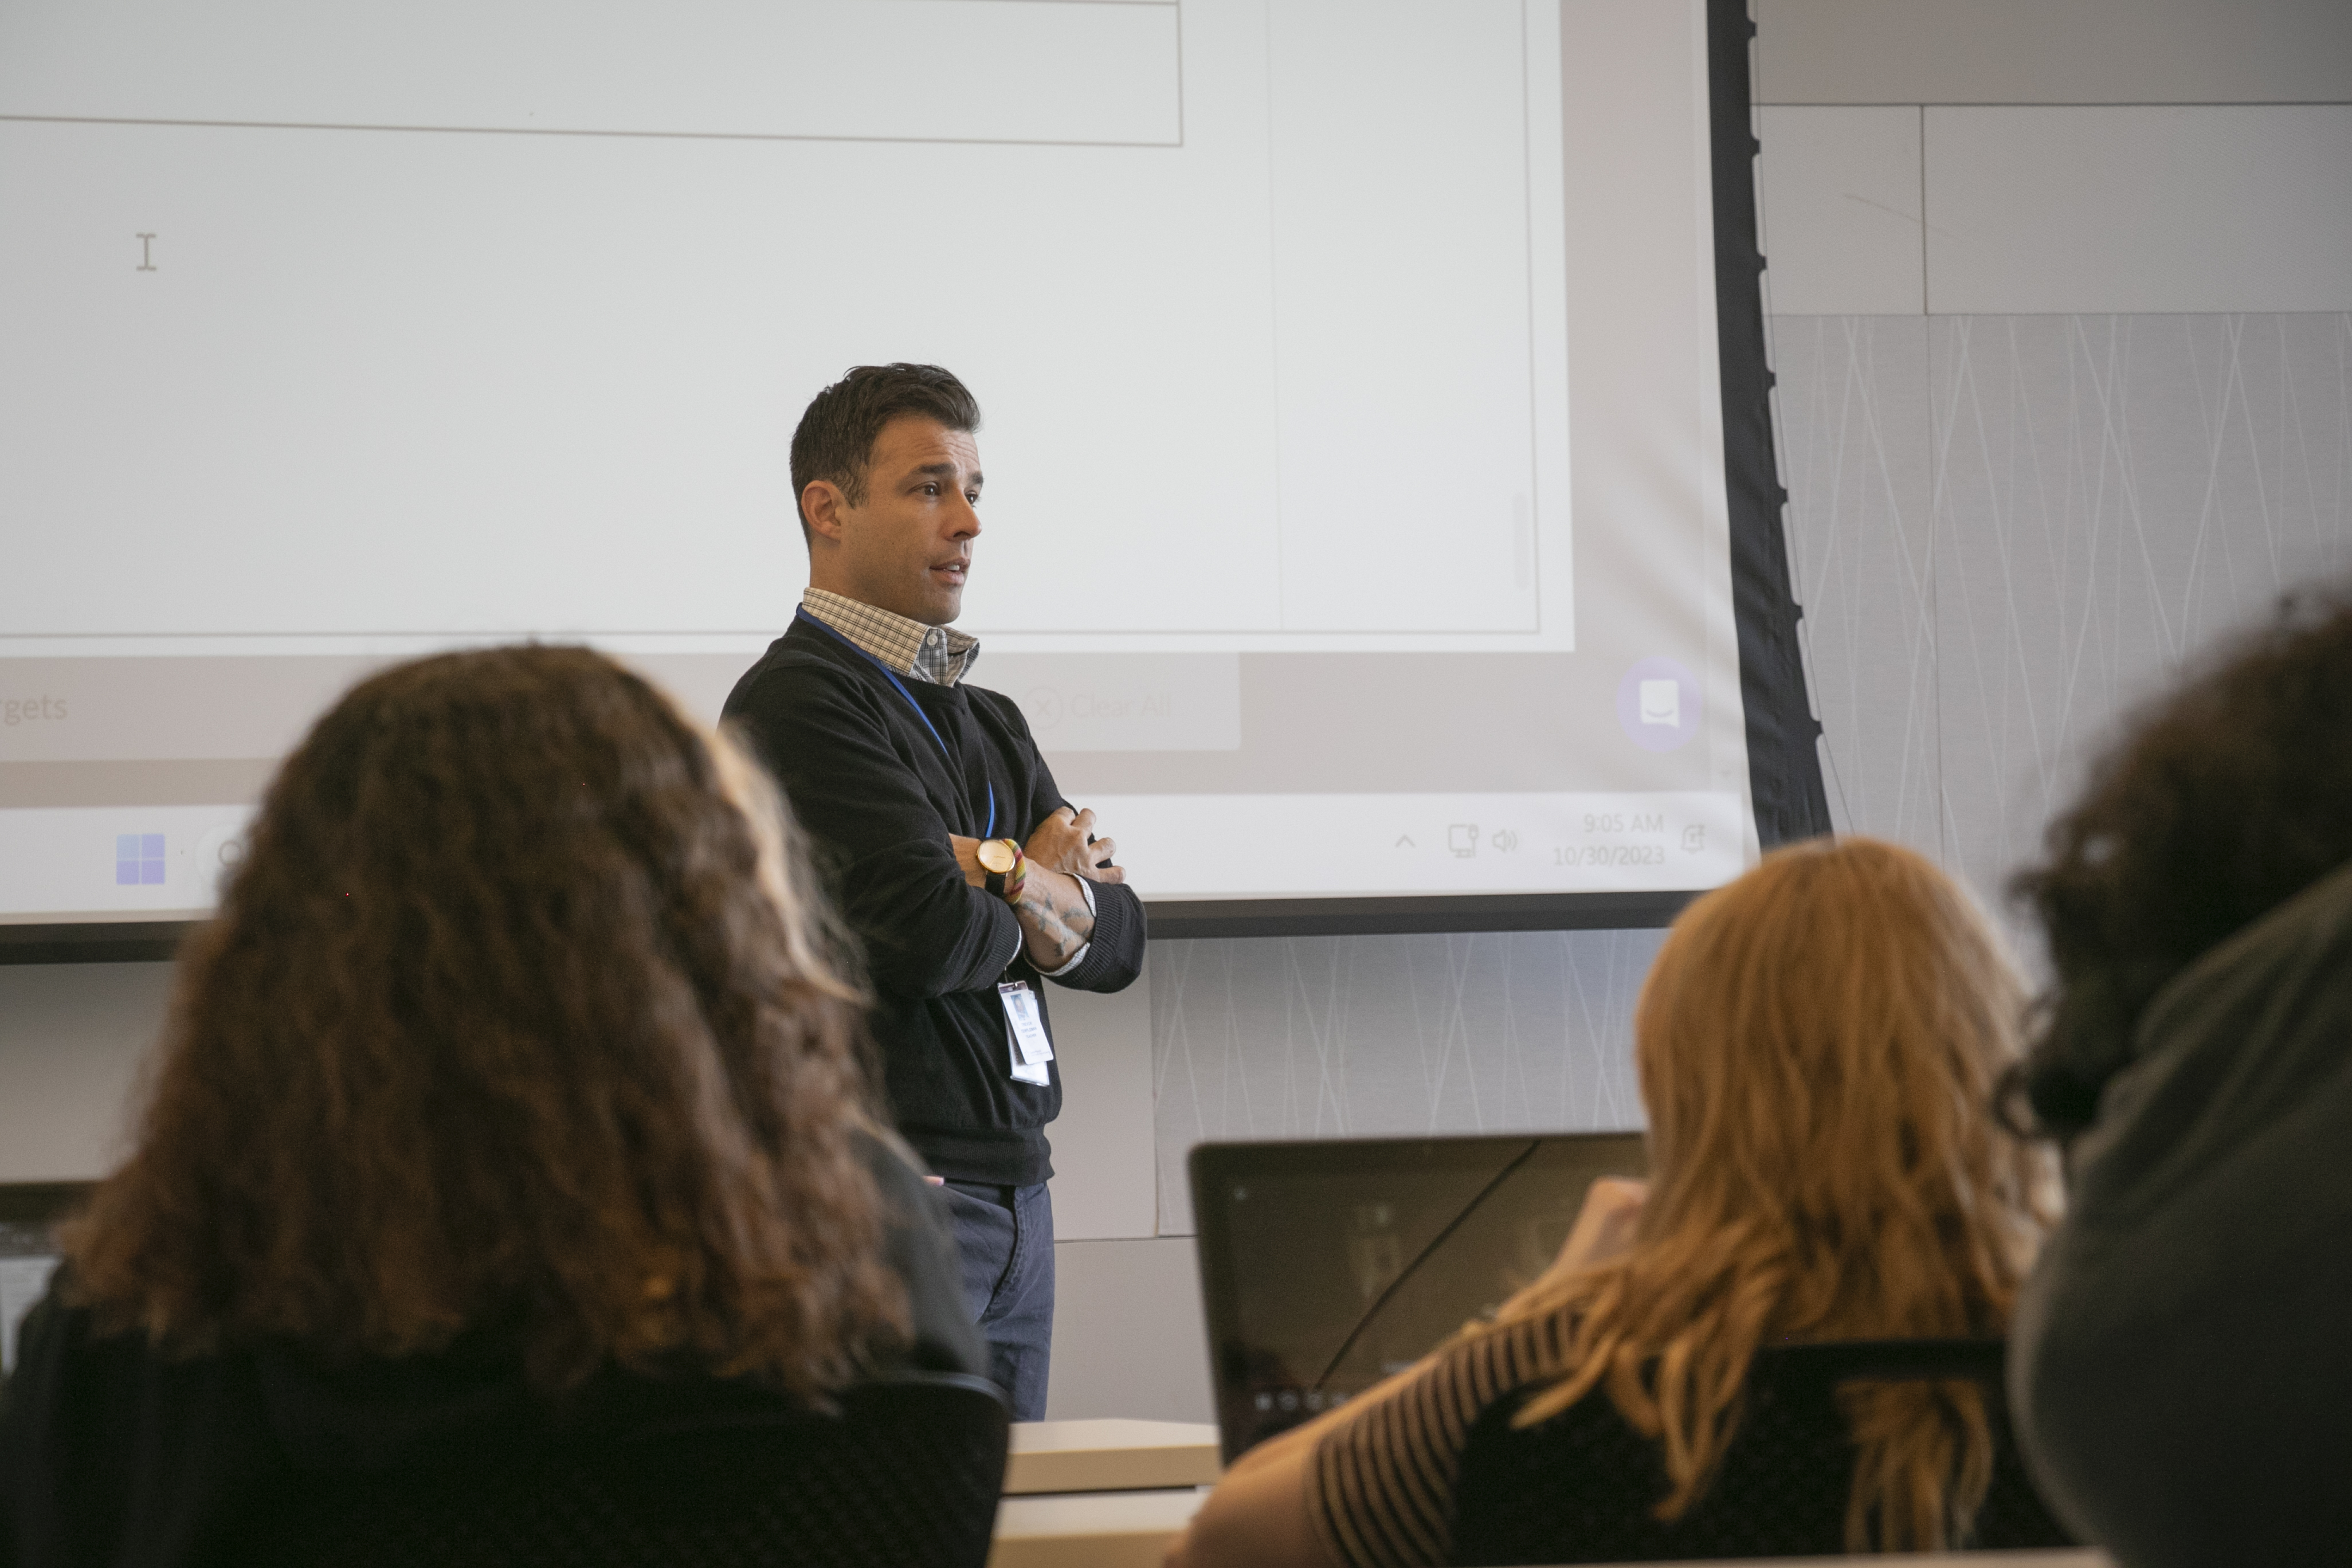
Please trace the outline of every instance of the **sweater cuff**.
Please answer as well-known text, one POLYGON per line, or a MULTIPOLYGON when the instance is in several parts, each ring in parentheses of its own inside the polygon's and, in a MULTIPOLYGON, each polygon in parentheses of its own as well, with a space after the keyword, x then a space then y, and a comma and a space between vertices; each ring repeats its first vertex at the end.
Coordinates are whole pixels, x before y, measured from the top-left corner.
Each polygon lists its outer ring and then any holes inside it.
POLYGON ((1132 981, 1139 968, 1142 911, 1132 892, 1121 886, 1106 885, 1095 900, 1096 921, 1092 938, 1081 958, 1053 976, 1059 984, 1075 990, 1118 991, 1132 981))

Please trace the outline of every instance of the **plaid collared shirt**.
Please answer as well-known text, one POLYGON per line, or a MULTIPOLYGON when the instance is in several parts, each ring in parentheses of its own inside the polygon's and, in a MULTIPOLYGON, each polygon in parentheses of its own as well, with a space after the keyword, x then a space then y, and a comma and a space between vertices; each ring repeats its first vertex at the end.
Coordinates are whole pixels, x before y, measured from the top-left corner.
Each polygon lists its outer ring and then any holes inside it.
POLYGON ((813 586, 805 591, 802 605, 809 614, 894 671, 939 685, 954 686, 963 678, 978 657, 979 639, 968 634, 924 624, 813 586))
MULTIPOLYGON (((943 686, 954 686, 968 671, 979 654, 979 638, 967 634, 930 626, 813 586, 803 592, 803 606, 809 614, 894 671, 943 686)), ((1039 972, 1049 979, 1066 975, 1085 961, 1091 949, 1091 942, 1081 945, 1066 963, 1055 970, 1039 972)), ((1090 916, 1098 909, 1091 882, 1082 877, 1077 880, 1090 916)), ((1008 965, 1019 951, 1018 945, 1004 960, 1008 965)))

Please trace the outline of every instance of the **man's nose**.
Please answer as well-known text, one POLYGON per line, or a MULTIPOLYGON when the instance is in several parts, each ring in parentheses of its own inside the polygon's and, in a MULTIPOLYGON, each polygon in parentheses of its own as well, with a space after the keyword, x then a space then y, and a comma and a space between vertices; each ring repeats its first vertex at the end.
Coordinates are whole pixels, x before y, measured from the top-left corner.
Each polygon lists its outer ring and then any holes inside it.
POLYGON ((976 509, 960 491, 949 513, 948 537, 960 540, 975 537, 982 530, 982 523, 976 509))

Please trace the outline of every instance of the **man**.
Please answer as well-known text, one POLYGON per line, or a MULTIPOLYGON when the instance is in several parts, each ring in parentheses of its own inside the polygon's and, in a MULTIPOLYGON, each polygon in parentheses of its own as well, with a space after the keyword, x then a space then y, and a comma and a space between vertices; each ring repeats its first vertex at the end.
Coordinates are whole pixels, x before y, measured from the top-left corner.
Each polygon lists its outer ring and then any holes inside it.
POLYGON ((1041 981, 1110 993, 1139 974, 1146 934, 1142 910, 1092 816, 1066 804, 1013 700, 965 684, 979 642, 948 627, 957 619, 980 526, 976 403, 954 375, 932 365, 858 366, 811 403, 793 439, 790 461, 810 563, 810 585, 792 626, 739 681, 724 708, 755 742, 817 847, 846 921, 865 945, 887 1096, 901 1132, 943 1181, 961 1257, 964 1293, 1018 1420, 1044 1416, 1054 1296, 1049 1144, 1044 1133, 1062 1098, 1041 981))

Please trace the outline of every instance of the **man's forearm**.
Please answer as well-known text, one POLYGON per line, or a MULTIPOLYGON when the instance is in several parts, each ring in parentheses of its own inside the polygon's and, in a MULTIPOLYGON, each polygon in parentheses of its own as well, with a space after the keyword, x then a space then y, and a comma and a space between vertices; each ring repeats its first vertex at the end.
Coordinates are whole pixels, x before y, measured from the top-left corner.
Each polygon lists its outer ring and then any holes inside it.
MULTIPOLYGON (((1076 877, 1045 868, 1033 860, 1028 864, 1023 891, 1013 909, 1024 933, 1025 949, 1034 967, 1048 972, 1064 967, 1093 937, 1095 915, 1076 877)), ((984 887, 987 875, 976 860, 980 840, 952 836, 950 841, 969 885, 984 887)))
POLYGON ((1015 908, 1026 942, 1026 950, 1034 965, 1043 973, 1062 969, 1092 940, 1096 917, 1075 877, 1031 865, 1015 908))

